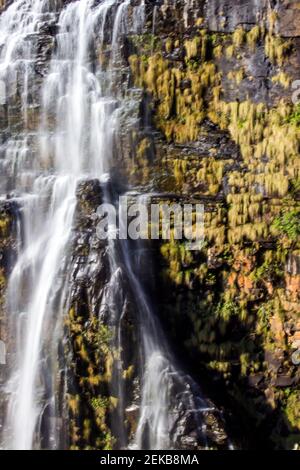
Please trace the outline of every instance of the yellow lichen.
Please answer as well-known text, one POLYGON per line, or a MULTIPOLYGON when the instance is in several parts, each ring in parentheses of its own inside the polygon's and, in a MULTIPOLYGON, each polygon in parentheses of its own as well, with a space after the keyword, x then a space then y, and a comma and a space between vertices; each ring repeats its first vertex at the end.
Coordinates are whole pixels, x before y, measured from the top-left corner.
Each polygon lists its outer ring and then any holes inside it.
POLYGON ((283 72, 279 72, 278 74, 271 78, 273 83, 277 83, 281 85, 285 88, 287 89, 290 87, 291 83, 291 79, 287 74, 283 72))
POLYGON ((246 36, 244 29, 241 27, 239 27, 234 31, 232 39, 235 47, 236 48, 241 47, 243 44, 245 40, 246 36))
POLYGON ((237 85, 241 85, 240 84, 245 77, 245 70, 242 68, 238 69, 240 70, 233 70, 229 72, 227 76, 229 80, 230 80, 234 81, 237 85))
POLYGON ((259 25, 255 25, 247 34, 247 43, 250 48, 252 51, 255 50, 256 46, 261 34, 261 30, 259 25))

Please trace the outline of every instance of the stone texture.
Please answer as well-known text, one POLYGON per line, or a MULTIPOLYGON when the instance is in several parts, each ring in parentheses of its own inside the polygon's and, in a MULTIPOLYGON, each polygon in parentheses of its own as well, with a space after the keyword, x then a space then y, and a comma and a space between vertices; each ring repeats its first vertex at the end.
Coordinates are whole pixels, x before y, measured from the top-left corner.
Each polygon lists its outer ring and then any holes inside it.
MULTIPOLYGON (((152 136, 147 128, 147 137, 153 148, 154 159, 143 177, 145 182, 151 180, 163 200, 189 203, 194 200, 204 203, 207 220, 207 246, 202 253, 187 253, 181 244, 172 242, 156 246, 159 265, 158 296, 161 315, 181 355, 193 364, 200 379, 206 369, 206 377, 218 385, 255 431, 253 439, 248 435, 248 445, 255 447, 260 444, 282 448, 291 448, 299 442, 300 423, 297 419, 298 408, 295 404, 299 387, 299 370, 293 360, 290 346, 297 341, 299 302, 299 236, 288 241, 284 231, 284 215, 280 220, 281 229, 275 237, 268 231, 281 214, 299 210, 299 189, 293 190, 292 178, 287 185, 287 203, 279 192, 267 194, 258 182, 258 172, 267 173, 268 163, 274 162, 282 141, 278 142, 272 155, 266 150, 258 156, 256 145, 246 150, 260 119, 252 117, 251 103, 264 108, 266 115, 278 112, 281 103, 291 107, 292 82, 299 78, 298 2, 236 1, 194 2, 188 15, 178 18, 184 10, 184 2, 163 2, 156 15, 155 31, 159 45, 150 58, 144 43, 142 47, 132 46, 132 54, 143 56, 150 64, 143 75, 132 59, 131 66, 136 85, 144 88, 148 103, 152 101, 152 136), (268 227, 264 234, 231 238, 230 232, 233 225, 258 227, 259 222, 268 227), (216 110, 218 99, 213 98, 219 92, 223 105, 236 110, 237 125, 219 119, 222 109, 216 110), (245 195, 264 193, 257 207, 258 215, 245 217, 241 204, 252 212, 253 205, 245 195), (260 160, 260 170, 251 177, 251 164, 255 169, 260 160), (242 118, 237 114, 240 107, 248 108, 242 118), (239 80, 232 79, 232 72, 241 75, 239 80), (205 73, 207 69, 212 73, 208 79, 205 73), (252 124, 247 128, 248 116, 252 124), (191 110, 195 101, 199 105, 191 110)), ((299 142, 296 130, 293 126, 295 148, 287 152, 287 166, 293 154, 299 162, 299 142)), ((279 179, 281 189, 287 169, 283 165, 279 179)), ((273 124, 266 123, 261 131, 263 136, 273 124)), ((295 227, 299 222, 299 216, 295 215, 295 227)), ((148 26, 153 24, 150 12, 148 26)), ((277 141, 275 131, 271 141, 277 141)), ((259 146, 264 137, 258 137, 259 146)))
POLYGON ((233 2, 229 0, 210 0, 206 2, 205 14, 208 26, 211 31, 227 33, 233 32, 238 26, 243 26, 250 27, 257 24, 264 18, 269 2, 266 0, 237 0, 233 2))
MULTIPOLYGON (((176 244, 155 244, 151 247, 155 256, 157 289, 156 295, 163 324, 182 362, 191 366, 195 378, 217 391, 217 398, 241 417, 240 427, 249 447, 264 446, 291 449, 299 440, 300 425, 297 412, 300 367, 293 361, 295 350, 290 348, 300 339, 299 310, 299 245, 297 240, 290 240, 283 230, 275 236, 265 231, 249 238, 247 234, 233 241, 229 237, 234 218, 242 220, 237 227, 250 226, 256 228, 265 222, 269 228, 284 208, 284 198, 297 209, 300 195, 293 178, 288 177, 288 190, 284 196, 275 191, 268 195, 255 178, 265 170, 252 168, 255 146, 246 160, 243 150, 242 132, 248 117, 254 127, 259 123, 251 106, 235 127, 237 138, 231 130, 235 123, 214 122, 207 114, 196 130, 196 137, 179 142, 167 136, 164 128, 170 119, 178 119, 176 124, 185 125, 183 116, 177 116, 174 104, 158 123, 156 119, 160 104, 170 98, 168 86, 159 94, 131 76, 137 104, 132 115, 135 126, 128 125, 128 114, 123 116, 121 137, 114 156, 114 174, 145 190, 157 191, 156 200, 204 203, 210 236, 206 250, 192 255, 176 244), (263 195, 258 201, 234 203, 227 196, 243 197, 254 188, 263 195), (251 206, 251 214, 232 214, 232 208, 251 206), (243 427, 244 415, 248 425, 243 427), (254 175, 252 182, 246 178, 254 175)), ((133 53, 147 61, 151 52, 153 31, 158 43, 155 53, 161 54, 167 70, 185 71, 189 66, 193 71, 192 78, 165 81, 174 85, 172 93, 182 93, 195 103, 197 76, 201 76, 203 64, 214 64, 215 70, 207 80, 220 87, 222 101, 237 106, 246 102, 264 105, 266 116, 283 98, 290 106, 292 89, 272 80, 282 71, 292 83, 300 74, 299 2, 244 0, 190 0, 165 0, 161 2, 146 1, 147 18, 143 39, 137 44, 134 38, 127 38, 122 50, 125 62, 133 53), (232 43, 232 35, 241 25, 247 33, 257 24, 264 24, 269 31, 269 5, 278 13, 274 31, 286 39, 292 38, 292 48, 280 64, 266 53, 265 37, 258 38, 252 49, 244 42, 231 57, 226 50, 232 43), (185 40, 194 40, 200 29, 206 29, 207 49, 201 58, 199 46, 195 56, 186 60, 185 40), (228 73, 243 68, 245 75, 239 84, 228 77, 228 73), (221 57, 214 56, 214 47, 223 46, 221 57), (171 53, 165 46, 169 38, 172 42, 171 53), (157 8, 155 22, 153 15, 154 4, 157 8)), ((70 419, 70 428, 66 431, 73 449, 114 447, 113 417, 116 409, 110 388, 116 367, 110 348, 110 309, 100 308, 108 278, 108 261, 107 246, 96 238, 96 209, 103 197, 98 180, 83 181, 76 192, 78 201, 72 249, 73 257, 69 272, 71 289, 70 308, 65 324, 67 342, 63 344, 68 358, 68 407, 64 411, 70 419)), ((1 144, 20 132, 26 124, 32 133, 36 130, 39 114, 38 103, 41 80, 47 69, 49 56, 53 47, 54 24, 46 17, 37 36, 30 38, 39 49, 39 58, 35 66, 35 78, 30 85, 32 112, 28 124, 22 121, 20 97, 23 83, 0 107, 1 144)), ((6 335, 4 297, 8 265, 13 266, 13 227, 17 217, 11 201, 0 203, 1 258, 0 269, 6 272, 0 283, 1 335, 6 335)), ((133 345, 137 340, 134 328, 136 319, 129 296, 120 293, 119 301, 127 304, 123 338, 127 346, 123 352, 125 371, 136 364, 133 345)), ((139 382, 135 375, 125 374, 128 399, 126 410, 128 435, 132 437, 138 412, 139 382)), ((196 448, 195 423, 177 410, 178 425, 176 429, 178 447, 196 448)), ((211 411, 205 418, 211 445, 222 448, 227 440, 223 422, 211 411)), ((210 85, 201 87, 201 97, 207 110, 217 88, 210 85)), ((291 169, 291 150, 278 183, 282 187, 291 169)), ((10 191, 11 168, 1 160, 1 169, 8 178, 3 192, 10 191)), ((273 148, 271 156, 262 155, 262 163, 265 169, 277 152, 273 148)), ((126 292, 126 280, 121 272, 120 279, 126 292)), ((124 186, 118 181, 116 188, 120 192, 124 186)), ((124 70, 130 71, 130 64, 126 62, 124 70)), ((282 134, 276 148, 282 146, 282 134)), ((276 160, 273 169, 282 164, 276 160)), ((32 147, 31 159, 36 155, 32 147)))
POLYGON ((300 37, 300 2, 297 0, 284 0, 279 3, 279 7, 278 30, 279 34, 284 37, 300 37))

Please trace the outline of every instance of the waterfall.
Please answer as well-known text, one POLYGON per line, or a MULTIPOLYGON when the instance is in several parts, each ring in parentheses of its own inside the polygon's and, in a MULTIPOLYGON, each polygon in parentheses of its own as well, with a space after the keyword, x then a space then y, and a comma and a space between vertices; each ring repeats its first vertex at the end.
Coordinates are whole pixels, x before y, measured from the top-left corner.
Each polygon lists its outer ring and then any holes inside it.
MULTIPOLYGON (((7 422, 8 436, 8 447, 16 449, 28 449, 39 446, 39 436, 35 436, 37 423, 47 398, 50 402, 54 395, 56 363, 46 353, 48 339, 45 333, 47 326, 62 334, 55 325, 63 320, 63 300, 66 295, 63 274, 69 263, 68 243, 70 239, 76 202, 75 193, 78 181, 87 175, 100 176, 108 169, 109 159, 106 150, 110 148, 111 120, 114 100, 105 95, 92 69, 88 54, 95 26, 102 25, 103 30, 107 11, 117 2, 110 0, 102 2, 98 7, 92 8, 93 2, 82 0, 69 4, 59 15, 56 39, 57 45, 51 61, 49 71, 42 86, 41 113, 41 126, 36 137, 40 148, 38 164, 33 161, 33 184, 26 194, 21 196, 23 209, 24 237, 22 250, 10 278, 8 292, 10 310, 17 324, 21 323, 22 337, 18 343, 15 369, 8 383, 8 391, 11 395, 7 422), (22 296, 25 283, 29 291, 28 299, 22 296), (45 372, 45 362, 49 368, 45 372)), ((7 43, 4 60, 1 68, 3 75, 11 85, 9 74, 17 62, 24 58, 33 64, 37 53, 31 48, 26 48, 23 54, 24 43, 32 32, 37 30, 38 16, 48 7, 46 3, 37 2, 19 2, 23 10, 19 11, 18 5, 14 4, 5 13, 9 27, 5 39, 7 43), (21 48, 22 59, 17 59, 21 48)), ((55 435, 50 438, 55 448, 55 435)), ((59 338, 52 338, 53 343, 57 342, 59 338)), ((22 186, 15 189, 22 191, 22 186)), ((26 66, 25 75, 29 72, 26 66)), ((23 108, 28 108, 25 102, 23 108)))
MULTIPOLYGON (((63 336, 63 319, 66 313, 68 295, 68 276, 72 256, 70 243, 76 209, 76 190, 78 183, 84 179, 108 180, 112 163, 114 141, 118 135, 120 110, 127 104, 120 90, 115 91, 120 57, 120 43, 124 34, 141 31, 145 16, 145 1, 135 3, 132 23, 127 19, 131 1, 105 0, 98 2, 90 0, 77 0, 62 7, 59 1, 41 0, 18 0, 13 2, 0 17, 0 79, 5 83, 7 100, 14 95, 17 87, 21 92, 21 111, 24 129, 20 136, 14 132, 5 146, 5 169, 11 176, 9 189, 20 206, 22 229, 20 233, 18 258, 10 277, 8 289, 8 305, 12 324, 11 329, 17 333, 14 363, 5 391, 8 396, 7 414, 3 447, 13 449, 60 448, 57 420, 60 396, 56 378, 61 375, 58 346, 63 336), (34 76, 38 52, 35 40, 49 20, 55 27, 55 39, 48 37, 52 56, 49 65, 45 67, 39 85, 40 101, 39 105, 40 123, 35 133, 29 128, 29 112, 34 105, 31 95, 30 82, 34 76), (110 46, 109 66, 104 68, 98 60, 96 68, 91 55, 93 51, 100 55, 106 41, 110 46), (46 407, 52 420, 45 438, 41 429, 41 417, 46 407)), ((110 266, 110 280, 106 288, 106 297, 116 315, 116 328, 122 328, 122 298, 121 284, 124 275, 132 292, 138 314, 141 342, 137 347, 140 360, 140 380, 141 386, 138 423, 134 439, 130 444, 125 436, 122 380, 116 380, 114 393, 119 395, 119 445, 137 449, 167 449, 176 447, 176 409, 190 413, 198 424, 199 439, 206 435, 201 416, 209 407, 194 382, 177 367, 147 294, 139 278, 136 254, 141 246, 128 241, 114 241, 109 244, 110 266)), ((118 348, 123 347, 120 330, 117 335, 118 348)), ((106 198, 112 200, 111 192, 107 191, 106 198)))
MULTIPOLYGON (((205 425, 202 419, 202 414, 212 409, 202 396, 201 392, 190 376, 184 374, 178 366, 171 352, 150 300, 139 278, 140 253, 147 257, 147 253, 142 240, 135 242, 132 248, 128 239, 121 242, 121 257, 124 263, 131 288, 134 293, 141 331, 141 344, 138 346, 140 350, 139 354, 143 359, 142 369, 140 414, 135 438, 130 447, 134 449, 175 449, 177 436, 176 422, 178 418, 176 410, 180 409, 182 414, 187 413, 194 422, 197 439, 205 445, 205 425)), ((140 204, 147 205, 152 195, 144 195, 137 195, 137 199, 140 204)), ((146 259, 144 263, 150 266, 150 261, 146 259)))

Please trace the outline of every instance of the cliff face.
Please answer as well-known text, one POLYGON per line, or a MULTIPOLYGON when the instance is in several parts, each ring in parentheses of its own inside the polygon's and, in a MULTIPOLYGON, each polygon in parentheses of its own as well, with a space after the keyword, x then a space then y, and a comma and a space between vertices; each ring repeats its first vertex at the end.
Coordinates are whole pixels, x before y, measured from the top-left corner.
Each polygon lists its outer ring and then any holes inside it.
MULTIPOLYGON (((299 175, 300 109, 297 103, 300 75, 300 2, 244 0, 175 0, 154 1, 146 0, 146 22, 143 32, 125 37, 121 50, 124 62, 123 81, 130 81, 130 94, 136 98, 134 109, 130 108, 130 120, 126 114, 114 154, 116 179, 121 175, 134 187, 162 195, 155 198, 166 201, 199 202, 205 205, 205 245, 201 252, 190 252, 180 241, 154 242, 151 247, 154 256, 157 309, 166 330, 184 364, 190 364, 190 373, 201 383, 205 380, 207 388, 217 403, 240 418, 240 425, 246 436, 241 445, 291 449, 299 444, 300 418, 299 364, 300 336, 299 303, 300 279, 300 182, 299 175), (254 430, 256 437, 248 441, 254 430)), ((126 279, 121 280, 126 297, 118 299, 124 306, 123 351, 112 349, 116 335, 105 309, 97 316, 108 282, 108 248, 95 239, 95 212, 103 196, 97 181, 89 181, 78 188, 76 217, 72 245, 72 263, 69 270, 70 308, 64 322, 65 339, 60 346, 67 355, 67 386, 58 391, 68 397, 61 414, 69 419, 66 440, 72 448, 112 448, 116 443, 114 423, 118 401, 110 393, 116 376, 121 373, 126 391, 126 431, 130 440, 136 428, 139 389, 136 352, 131 346, 140 340, 135 333, 136 317, 126 279)), ((32 159, 36 156, 34 136, 39 124, 40 88, 53 47, 56 22, 46 17, 36 37, 39 54, 29 86, 30 103, 25 123, 19 91, 12 92, 0 109, 1 142, 6 142, 27 129, 32 159)), ((13 197, 0 206, 0 283, 1 339, 13 344, 14 331, 7 334, 4 293, 9 273, 14 261, 17 207, 13 197)), ((6 178, 1 193, 11 192, 14 175, 13 160, 0 167, 6 178)), ((217 434, 219 424, 210 413, 206 421, 212 436, 217 434)), ((105 66, 106 56, 93 49, 90 60, 105 66)), ((226 437, 221 428, 221 440, 212 437, 211 447, 223 447, 226 437)), ((143 277, 147 278, 147 269, 143 268, 143 277)))
POLYGON ((138 144, 134 164, 140 171, 136 178, 164 193, 172 193, 183 202, 201 201, 205 204, 206 244, 201 253, 188 252, 177 240, 162 244, 159 249, 159 275, 162 281, 159 293, 161 312, 182 356, 191 358, 193 372, 200 375, 204 369, 216 388, 223 384, 223 392, 233 406, 256 431, 259 440, 272 446, 290 448, 299 443, 299 361, 300 331, 299 308, 300 266, 299 150, 300 122, 296 80, 300 78, 300 2, 236 1, 178 1, 148 2, 147 27, 141 36, 128 37, 127 51, 134 85, 144 90, 144 108, 151 108, 152 131, 145 128, 138 144))

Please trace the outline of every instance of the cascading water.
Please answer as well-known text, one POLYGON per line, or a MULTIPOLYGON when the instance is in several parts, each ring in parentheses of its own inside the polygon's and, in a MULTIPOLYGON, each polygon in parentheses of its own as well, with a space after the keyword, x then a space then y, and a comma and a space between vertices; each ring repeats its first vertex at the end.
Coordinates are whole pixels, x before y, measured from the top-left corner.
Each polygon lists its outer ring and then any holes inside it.
MULTIPOLYGON (((71 260, 70 243, 76 206, 76 188, 80 180, 91 178, 102 179, 110 170, 120 111, 127 103, 117 85, 120 59, 119 42, 128 31, 138 32, 144 20, 144 1, 135 4, 131 22, 127 18, 131 0, 75 1, 65 6, 59 15, 60 3, 43 0, 17 0, 1 16, 0 32, 1 56, 0 77, 6 86, 6 96, 14 95, 13 89, 20 88, 24 131, 18 137, 12 136, 5 146, 5 171, 12 175, 9 189, 20 206, 22 231, 18 258, 10 277, 8 292, 8 305, 13 324, 12 328, 18 332, 13 371, 6 385, 8 404, 3 447, 16 449, 60 448, 60 440, 56 418, 62 398, 58 391, 58 378, 61 374, 58 348, 63 335, 63 320, 69 295, 67 279, 71 260), (28 122, 28 113, 32 106, 29 82, 34 74, 37 57, 37 39, 44 23, 50 20, 55 27, 55 46, 49 66, 41 83, 40 125, 36 133, 31 132, 28 122), (92 52, 103 53, 104 42, 110 44, 108 66, 95 68, 92 52), (41 417, 46 407, 52 424, 45 437, 41 429, 41 417)), ((116 310, 116 328, 122 328, 122 299, 116 299, 122 289, 122 269, 132 292, 138 314, 141 341, 138 347, 141 386, 138 425, 133 441, 129 445, 124 426, 124 391, 119 377, 114 385, 114 394, 119 396, 118 424, 114 427, 119 428, 119 445, 134 448, 164 449, 176 447, 175 409, 187 410, 199 424, 197 430, 202 437, 206 434, 200 419, 207 406, 192 380, 181 373, 176 366, 145 291, 139 280, 136 254, 140 247, 133 242, 122 241, 109 243, 110 279, 106 292, 112 310, 116 310)), ((121 331, 117 335, 117 348, 122 349, 121 331)), ((106 197, 111 200, 111 193, 107 192, 106 197)))
MULTIPOLYGON (((155 450, 176 448, 180 425, 178 426, 179 417, 184 415, 189 417, 194 422, 196 438, 202 445, 206 445, 205 425, 202 419, 202 414, 213 409, 203 398, 199 389, 190 376, 186 375, 176 366, 176 362, 170 350, 158 320, 155 314, 148 296, 139 278, 140 264, 150 266, 146 248, 141 240, 132 243, 127 240, 121 240, 121 257, 134 298, 137 309, 141 335, 141 341, 139 345, 139 354, 142 359, 141 368, 141 398, 139 419, 135 437, 130 446, 131 449, 150 449, 155 450)), ((135 195, 135 199, 144 207, 148 206, 152 195, 145 195, 135 195)), ((127 214, 120 213, 120 225, 124 227, 124 219, 127 214)), ((114 260, 118 257, 114 255, 114 260)))
MULTIPOLYGON (((43 378, 43 364, 46 360, 45 347, 45 327, 61 319, 62 312, 56 312, 58 303, 57 296, 64 297, 63 277, 61 273, 68 262, 68 249, 75 207, 75 191, 78 180, 88 174, 100 176, 108 166, 107 150, 111 126, 110 119, 114 101, 105 97, 101 89, 101 83, 91 71, 88 55, 88 50, 95 25, 103 28, 108 9, 117 2, 109 0, 92 9, 92 2, 85 0, 68 5, 61 13, 58 20, 57 48, 51 61, 50 69, 42 88, 42 123, 37 138, 40 144, 39 162, 33 162, 32 175, 33 182, 26 196, 20 196, 23 208, 24 240, 22 251, 10 278, 9 293, 9 306, 17 324, 22 323, 22 336, 18 342, 15 370, 9 382, 8 389, 11 394, 7 423, 8 446, 17 449, 27 449, 40 445, 35 438, 36 426, 44 404, 45 397, 51 397, 55 390, 50 390, 54 386, 55 361, 47 378, 43 378), (25 282, 30 292, 25 302, 22 293, 25 282), (52 128, 50 122, 52 117, 55 122, 52 128), (86 124, 94 122, 94 127, 86 124)), ((8 9, 3 20, 10 24, 3 42, 7 42, 2 68, 2 75, 11 86, 10 72, 25 63, 25 84, 30 68, 27 63, 33 64, 36 58, 35 49, 25 46, 30 39, 29 35, 38 29, 38 16, 48 9, 47 3, 38 2, 18 2, 8 9), (17 59, 21 51, 21 59, 17 59)), ((19 168, 17 176, 22 178, 23 168, 19 168)), ((15 189, 20 192, 25 189, 22 184, 15 189)), ((28 105, 24 101, 23 108, 25 113, 28 105)), ((26 86, 22 92, 26 98, 26 86)))

